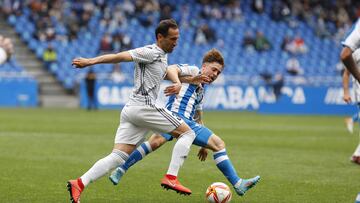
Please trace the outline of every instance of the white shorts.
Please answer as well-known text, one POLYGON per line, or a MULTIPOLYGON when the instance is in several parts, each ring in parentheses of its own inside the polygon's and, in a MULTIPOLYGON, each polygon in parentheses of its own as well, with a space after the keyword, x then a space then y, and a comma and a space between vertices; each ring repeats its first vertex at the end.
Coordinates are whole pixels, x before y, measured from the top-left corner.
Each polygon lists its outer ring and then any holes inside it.
POLYGON ((115 144, 128 144, 137 145, 143 142, 147 133, 151 131, 158 133, 168 133, 174 130, 180 126, 184 121, 179 117, 174 114, 165 108, 160 108, 154 105, 145 105, 141 106, 137 105, 126 105, 122 110, 120 117, 120 122, 115 138, 115 144))

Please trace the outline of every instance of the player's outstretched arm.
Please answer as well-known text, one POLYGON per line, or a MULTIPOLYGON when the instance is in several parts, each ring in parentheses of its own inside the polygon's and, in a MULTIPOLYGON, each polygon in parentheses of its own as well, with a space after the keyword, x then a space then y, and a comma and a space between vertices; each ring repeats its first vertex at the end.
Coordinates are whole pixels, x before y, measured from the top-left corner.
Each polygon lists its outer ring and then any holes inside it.
POLYGON ((359 70, 358 70, 354 60, 352 56, 353 51, 348 47, 344 47, 342 50, 341 55, 341 59, 343 63, 347 69, 354 77, 359 83, 360 81, 360 74, 359 70))
POLYGON ((165 79, 169 80, 173 82, 173 84, 165 88, 164 92, 166 96, 169 96, 174 94, 178 94, 180 91, 181 87, 181 83, 179 77, 181 70, 176 66, 178 65, 170 65, 167 69, 166 75, 165 79))
POLYGON ((183 73, 179 67, 178 65, 170 65, 167 70, 167 75, 165 79, 173 81, 172 78, 179 78, 180 82, 182 83, 186 83, 193 84, 197 85, 202 83, 207 84, 211 81, 209 77, 205 75, 201 74, 197 74, 197 73, 194 75, 190 73, 183 73))
POLYGON ((179 78, 181 73, 181 72, 180 68, 176 65, 172 65, 168 66, 165 79, 168 80, 172 81, 174 83, 181 83, 179 78))
POLYGON ((195 84, 196 85, 203 84, 207 84, 211 81, 209 77, 205 75, 201 74, 194 76, 182 76, 180 77, 180 81, 183 83, 195 84))
POLYGON ((77 68, 82 68, 93 65, 103 63, 116 63, 133 61, 132 57, 128 51, 124 51, 116 54, 107 54, 93 58, 77 58, 72 61, 72 65, 73 65, 77 68))
POLYGON ((351 99, 349 89, 349 79, 350 73, 345 67, 344 71, 342 79, 343 77, 343 89, 344 93, 343 100, 347 103, 351 103, 351 99))

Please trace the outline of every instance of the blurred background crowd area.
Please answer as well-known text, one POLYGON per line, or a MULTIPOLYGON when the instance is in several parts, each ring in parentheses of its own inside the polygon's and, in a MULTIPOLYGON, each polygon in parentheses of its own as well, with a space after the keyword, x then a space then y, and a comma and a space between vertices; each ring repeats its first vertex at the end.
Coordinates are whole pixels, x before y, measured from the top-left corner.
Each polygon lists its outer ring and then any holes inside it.
MULTIPOLYGON (((280 74, 285 83, 315 86, 340 84, 339 72, 343 69, 338 57, 341 49, 341 40, 360 14, 360 2, 353 0, 276 0, 272 1, 258 0, 84 0, 1 0, 0 5, 2 18, 13 27, 20 38, 42 63, 44 68, 54 76, 67 89, 73 89, 85 76, 88 70, 74 70, 71 65, 71 60, 76 57, 93 57, 100 54, 123 51, 155 42, 154 29, 161 19, 175 18, 180 27, 180 38, 177 49, 169 56, 169 63, 183 63, 200 65, 204 53, 214 47, 220 49, 225 57, 226 65, 224 72, 227 81, 246 84, 260 83, 280 74)), ((120 77, 112 77, 117 82, 132 80, 133 68, 131 62, 119 65, 105 64, 97 65, 92 68, 99 78, 110 78, 115 73, 120 77)), ((11 57, 0 69, 1 75, 27 72, 16 57, 11 57)))

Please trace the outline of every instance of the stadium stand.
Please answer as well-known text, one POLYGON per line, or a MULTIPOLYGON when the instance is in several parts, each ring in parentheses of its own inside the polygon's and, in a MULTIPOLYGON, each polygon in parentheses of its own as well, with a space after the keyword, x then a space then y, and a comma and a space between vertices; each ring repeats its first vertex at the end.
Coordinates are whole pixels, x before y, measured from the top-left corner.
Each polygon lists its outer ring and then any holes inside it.
POLYGON ((37 81, 23 69, 23 67, 11 56, 13 52, 13 44, 10 39, 0 35, 0 48, 3 52, 5 61, 1 61, 0 66, 0 91, 2 95, 2 99, 0 101, 0 106, 4 106, 11 107, 9 106, 26 107, 37 106, 37 81))
MULTIPOLYGON (((65 88, 72 89, 84 78, 87 70, 74 70, 71 66, 71 60, 77 56, 90 57, 98 55, 101 47, 107 41, 102 38, 107 35, 110 46, 107 51, 119 51, 133 47, 138 47, 153 42, 154 34, 152 30, 160 19, 171 17, 177 20, 181 26, 181 36, 178 47, 170 57, 170 63, 181 63, 200 64, 199 60, 204 52, 213 47, 219 48, 223 53, 226 60, 226 67, 224 75, 234 81, 252 83, 261 81, 258 76, 264 72, 277 73, 282 72, 285 76, 285 83, 294 83, 293 76, 286 73, 286 63, 291 57, 296 57, 304 71, 305 85, 315 86, 340 84, 339 73, 336 69, 340 47, 339 41, 344 32, 351 24, 355 11, 350 9, 351 1, 305 1, 256 1, 246 0, 238 1, 184 0, 178 1, 172 0, 132 1, 128 0, 118 1, 113 0, 105 1, 59 1, 24 1, 10 0, 3 3, 2 8, 6 11, 8 23, 13 26, 19 35, 36 54, 41 60, 44 52, 50 43, 57 53, 57 60, 49 66, 48 70, 55 75, 65 88), (246 30, 251 33, 262 32, 271 44, 271 49, 263 51, 249 50, 241 46, 246 30), (286 36, 291 38, 299 37, 306 46, 307 50, 298 54, 283 50, 281 44, 286 36), (195 37, 204 38, 205 43, 195 44, 195 37), (203 25, 207 26, 211 30, 197 29, 203 25), (16 5, 17 9, 10 9, 16 5)), ((101 77, 105 78, 112 73, 113 65, 97 65, 93 69, 101 77)), ((132 75, 132 69, 131 64, 124 64, 121 69, 125 74, 132 75)))

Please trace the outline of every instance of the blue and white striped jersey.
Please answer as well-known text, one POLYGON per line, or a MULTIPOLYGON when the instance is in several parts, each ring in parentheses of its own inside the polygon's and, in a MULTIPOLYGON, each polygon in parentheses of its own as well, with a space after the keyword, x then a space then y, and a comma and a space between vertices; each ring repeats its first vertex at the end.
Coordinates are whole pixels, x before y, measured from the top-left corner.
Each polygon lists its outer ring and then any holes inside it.
MULTIPOLYGON (((180 115, 188 119, 192 120, 196 110, 202 110, 203 99, 204 93, 204 89, 202 85, 198 85, 183 83, 180 92, 177 96, 171 95, 166 105, 167 109, 180 115)), ((178 66, 181 71, 181 76, 187 76, 185 75, 195 76, 200 74, 200 69, 195 66, 190 66, 186 64, 179 64, 178 66)))

